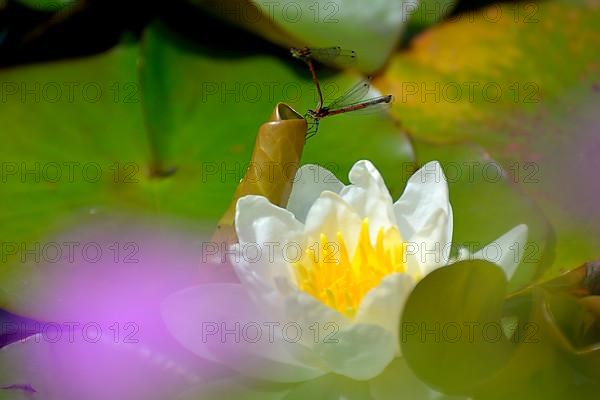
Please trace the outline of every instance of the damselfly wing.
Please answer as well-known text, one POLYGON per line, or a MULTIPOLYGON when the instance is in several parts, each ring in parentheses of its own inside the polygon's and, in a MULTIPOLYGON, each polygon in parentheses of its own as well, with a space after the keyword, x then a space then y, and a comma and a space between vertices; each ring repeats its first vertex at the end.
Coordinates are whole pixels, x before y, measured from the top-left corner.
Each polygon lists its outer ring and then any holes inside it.
POLYGON ((360 81, 348 89, 343 94, 332 101, 325 107, 331 109, 332 109, 355 103, 365 98, 368 93, 371 86, 370 83, 370 77, 365 80, 360 81))
POLYGON ((380 112, 389 107, 394 99, 392 95, 377 96, 365 99, 370 89, 370 78, 359 82, 346 91, 345 93, 334 100, 329 104, 319 109, 312 110, 308 110, 306 115, 309 125, 308 137, 314 136, 317 132, 320 120, 323 118, 345 113, 355 113, 380 112))

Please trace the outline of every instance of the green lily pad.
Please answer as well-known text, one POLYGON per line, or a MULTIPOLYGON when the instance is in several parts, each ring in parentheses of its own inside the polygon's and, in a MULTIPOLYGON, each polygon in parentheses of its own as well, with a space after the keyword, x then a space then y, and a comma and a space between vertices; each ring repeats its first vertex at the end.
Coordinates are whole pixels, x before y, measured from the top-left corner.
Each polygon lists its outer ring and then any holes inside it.
POLYGON ((396 95, 395 115, 412 135, 425 140, 446 143, 469 140, 479 144, 508 171, 515 169, 521 171, 517 181, 521 190, 535 200, 551 223, 551 243, 555 258, 548 276, 554 276, 562 269, 574 268, 588 260, 597 258, 600 241, 599 209, 600 187, 594 174, 600 167, 597 155, 600 139, 596 132, 600 123, 595 112, 600 104, 599 52, 592 50, 600 47, 600 9, 593 1, 557 1, 492 5, 469 14, 462 14, 433 28, 414 39, 409 50, 394 57, 383 77, 378 81, 379 87, 396 95))
POLYGON ((432 272, 419 283, 409 297, 403 313, 400 329, 400 341, 402 352, 408 364, 418 377, 435 389, 450 394, 466 394, 489 378, 509 360, 512 346, 503 333, 501 321, 502 307, 506 290, 506 280, 502 271, 495 265, 486 261, 476 260, 459 262, 432 272))
MULTIPOLYGON (((260 125, 267 120, 277 102, 286 101, 302 111, 315 103, 311 81, 303 65, 267 54, 251 54, 233 49, 222 51, 183 42, 162 30, 155 30, 147 33, 141 55, 138 46, 120 46, 104 54, 82 59, 29 66, 0 71, 5 100, 0 111, 0 118, 5 121, 0 136, 4 139, 0 154, 3 164, 0 203, 2 249, 0 305, 10 310, 27 314, 20 300, 43 281, 36 279, 41 264, 33 255, 25 256, 27 250, 43 248, 47 239, 83 220, 83 216, 117 213, 184 219, 188 222, 214 224, 227 208, 234 190, 247 167, 256 133, 260 125), (139 82, 136 70, 141 56, 141 78, 139 82)), ((307 142, 303 161, 328 165, 339 175, 344 176, 357 159, 371 159, 399 192, 403 184, 400 165, 413 159, 411 145, 391 119, 384 115, 367 115, 360 118, 339 116, 323 121, 319 134, 307 142)), ((351 74, 324 78, 324 86, 331 96, 359 78, 351 74)))
MULTIPOLYGON (((394 400, 400 398, 404 398, 414 400, 450 400, 450 398, 443 396, 439 393, 434 391, 416 377, 414 373, 409 367, 403 357, 396 357, 386 368, 381 374, 369 381, 371 395, 374 400, 394 400)), ((464 400, 456 398, 452 400, 464 400)))

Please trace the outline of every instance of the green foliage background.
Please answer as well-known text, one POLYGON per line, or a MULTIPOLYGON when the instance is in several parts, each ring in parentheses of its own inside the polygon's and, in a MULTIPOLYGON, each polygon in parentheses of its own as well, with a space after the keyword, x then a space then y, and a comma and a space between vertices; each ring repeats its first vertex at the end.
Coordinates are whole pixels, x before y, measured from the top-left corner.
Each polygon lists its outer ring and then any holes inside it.
MULTIPOLYGON (((451 2, 424 1, 406 25, 388 61, 375 73, 374 86, 382 93, 394 93, 396 100, 390 115, 342 116, 323 121, 319 135, 307 142, 303 162, 325 165, 343 180, 353 162, 370 158, 379 169, 396 199, 413 170, 430 160, 440 160, 448 175, 458 165, 460 174, 448 179, 455 220, 454 242, 482 247, 519 223, 529 226, 529 243, 514 279, 505 283, 495 266, 484 262, 464 262, 432 274, 421 283, 409 301, 403 322, 460 321, 506 323, 511 319, 541 327, 536 346, 513 334, 502 345, 438 344, 414 340, 401 343, 408 366, 392 364, 383 376, 366 386, 329 377, 293 388, 287 398, 305 398, 313 393, 391 398, 398 388, 394 378, 407 368, 438 391, 478 398, 563 398, 571 394, 583 398, 597 389, 598 350, 587 310, 578 299, 567 297, 549 282, 562 282, 563 274, 599 257, 600 239, 599 129, 600 79, 600 3, 595 0, 553 0, 533 3, 496 3, 470 11, 460 2, 452 15, 425 16, 420 13, 428 5, 441 4, 451 12, 451 2), (490 101, 489 92, 477 89, 471 99, 464 83, 493 84, 504 92, 490 101), (424 94, 425 89, 438 86, 444 98, 424 94), (458 100, 449 92, 458 86, 464 91, 458 100)), ((284 46, 302 41, 302 31, 291 34, 275 22, 258 23, 253 32, 267 39, 278 37, 272 44, 252 36, 249 46, 243 36, 249 35, 213 9, 208 23, 200 19, 199 32, 189 36, 189 28, 177 29, 167 19, 150 23, 136 39, 126 38, 111 48, 92 55, 3 68, 0 73, 3 92, 0 107, 0 160, 6 165, 76 165, 74 178, 41 183, 32 175, 4 175, 0 188, 0 237, 26 246, 69 228, 89 215, 120 213, 188 221, 211 227, 225 210, 249 160, 255 134, 279 100, 302 112, 316 103, 312 83, 303 64, 288 57, 284 46), (57 86, 63 91, 57 102, 9 93, 23 85, 48 88, 41 96, 51 96, 57 86), (92 182, 83 169, 88 164, 103 174, 92 182), (77 84, 73 100, 66 95, 65 81, 77 84), (234 167, 231 174, 222 174, 223 166, 234 167)), ((28 299, 44 282, 44 272, 33 263, 20 263, 18 253, 3 260, 0 271, 0 305, 10 311, 41 319, 28 299)), ((360 71, 324 69, 322 84, 330 99, 363 77, 360 71)), ((68 14, 71 6, 86 9, 87 3, 22 1, 26 6, 68 14)), ((206 1, 189 7, 206 10, 206 1)), ((587 296, 586 302, 597 304, 596 296, 587 296)))

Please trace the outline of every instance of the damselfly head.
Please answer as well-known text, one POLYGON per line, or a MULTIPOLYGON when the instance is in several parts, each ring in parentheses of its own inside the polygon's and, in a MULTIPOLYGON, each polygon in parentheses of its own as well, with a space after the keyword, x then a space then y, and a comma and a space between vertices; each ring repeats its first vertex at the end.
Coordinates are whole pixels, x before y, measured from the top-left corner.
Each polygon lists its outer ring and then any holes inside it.
POLYGON ((311 52, 310 48, 306 47, 302 47, 304 48, 290 48, 290 53, 293 57, 298 59, 305 60, 309 59, 311 56, 311 52))

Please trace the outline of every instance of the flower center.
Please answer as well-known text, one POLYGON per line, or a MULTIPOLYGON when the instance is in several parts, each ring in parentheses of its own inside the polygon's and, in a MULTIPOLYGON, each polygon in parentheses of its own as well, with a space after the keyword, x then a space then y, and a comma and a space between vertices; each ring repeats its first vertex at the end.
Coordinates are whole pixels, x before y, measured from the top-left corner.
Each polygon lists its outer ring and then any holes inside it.
POLYGON ((299 288, 315 297, 330 307, 349 317, 354 317, 362 299, 370 290, 378 285, 384 277, 392 273, 405 272, 404 259, 404 245, 398 230, 394 227, 378 230, 375 246, 370 241, 368 218, 362 224, 354 254, 350 257, 342 234, 338 231, 335 241, 330 241, 326 235, 321 234, 319 243, 309 247, 300 261, 293 264, 299 288))

